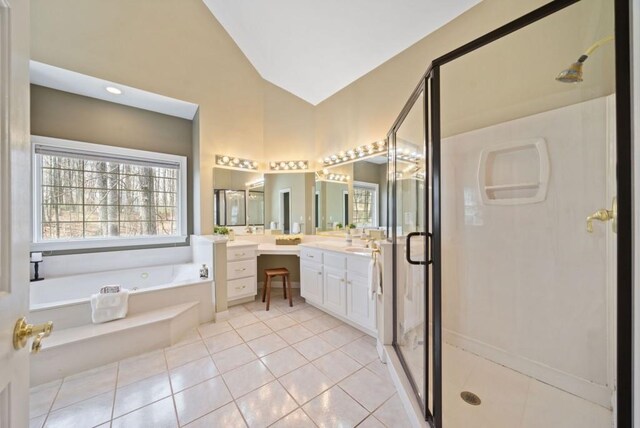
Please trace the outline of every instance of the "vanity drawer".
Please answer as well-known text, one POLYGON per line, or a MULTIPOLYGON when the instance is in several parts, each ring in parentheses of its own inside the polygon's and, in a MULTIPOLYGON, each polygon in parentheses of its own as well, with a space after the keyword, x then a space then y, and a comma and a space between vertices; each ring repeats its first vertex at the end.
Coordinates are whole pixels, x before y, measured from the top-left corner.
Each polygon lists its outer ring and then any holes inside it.
POLYGON ((251 259, 256 257, 256 252, 254 247, 236 247, 238 248, 231 247, 227 247, 227 261, 243 260, 247 259, 251 259))
POLYGON ((344 255, 329 253, 324 253, 324 265, 331 268, 343 270, 346 269, 347 264, 346 263, 347 257, 344 255))
POLYGON ((301 261, 307 261, 317 263, 323 263, 323 252, 319 250, 316 250, 308 248, 302 247, 300 254, 301 261))
POLYGON ((348 266, 347 270, 351 273, 367 276, 369 275, 369 266, 371 261, 371 257, 355 256, 349 256, 347 262, 347 266, 348 266))
POLYGON ((251 276, 255 277, 257 270, 256 262, 255 258, 250 260, 227 262, 227 279, 229 280, 251 276))
POLYGON ((231 280, 227 282, 227 300, 233 300, 239 297, 244 297, 248 295, 255 295, 257 291, 257 285, 255 277, 251 277, 247 278, 243 278, 239 279, 231 280))

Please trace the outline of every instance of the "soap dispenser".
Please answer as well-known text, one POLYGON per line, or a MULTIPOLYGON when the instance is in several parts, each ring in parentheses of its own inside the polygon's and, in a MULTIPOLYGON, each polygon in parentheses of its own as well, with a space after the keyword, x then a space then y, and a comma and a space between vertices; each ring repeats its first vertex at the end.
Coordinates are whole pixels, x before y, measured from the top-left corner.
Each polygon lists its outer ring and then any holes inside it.
POLYGON ((202 266, 200 269, 200 279, 208 279, 209 277, 209 270, 206 264, 202 264, 202 266))

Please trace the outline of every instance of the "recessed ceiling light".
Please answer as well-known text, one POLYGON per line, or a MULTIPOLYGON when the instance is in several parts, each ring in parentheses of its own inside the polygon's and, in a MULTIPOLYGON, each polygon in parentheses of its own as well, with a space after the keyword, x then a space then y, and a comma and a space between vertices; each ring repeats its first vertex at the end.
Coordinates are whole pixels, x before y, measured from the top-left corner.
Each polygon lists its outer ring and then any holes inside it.
POLYGON ((122 94, 123 91, 120 89, 116 87, 110 86, 108 86, 105 88, 107 92, 112 93, 110 94, 118 95, 122 94))

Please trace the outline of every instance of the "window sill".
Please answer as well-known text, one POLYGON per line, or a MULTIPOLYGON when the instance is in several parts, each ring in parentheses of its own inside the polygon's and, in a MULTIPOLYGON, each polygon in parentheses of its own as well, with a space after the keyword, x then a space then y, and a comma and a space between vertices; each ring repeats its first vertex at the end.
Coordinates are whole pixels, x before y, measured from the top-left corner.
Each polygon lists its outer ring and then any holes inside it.
POLYGON ((187 240, 188 236, 169 236, 167 237, 142 237, 128 238, 106 239, 80 240, 55 241, 47 242, 37 242, 31 243, 31 251, 48 251, 67 250, 90 249, 102 248, 125 247, 166 244, 183 243, 187 240))

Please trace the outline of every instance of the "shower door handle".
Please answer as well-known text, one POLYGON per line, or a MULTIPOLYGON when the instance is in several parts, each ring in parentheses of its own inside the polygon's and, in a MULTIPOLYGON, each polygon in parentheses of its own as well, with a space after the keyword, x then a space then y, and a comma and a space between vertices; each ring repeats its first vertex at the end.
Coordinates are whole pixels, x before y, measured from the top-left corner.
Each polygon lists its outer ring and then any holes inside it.
POLYGON ((406 259, 409 264, 416 265, 422 265, 431 264, 432 262, 431 256, 432 256, 433 245, 432 234, 427 232, 412 232, 407 235, 406 245, 406 249, 405 253, 406 255, 406 259), (412 260, 411 255, 411 238, 415 237, 417 236, 426 236, 429 241, 429 253, 427 261, 418 261, 412 260))

